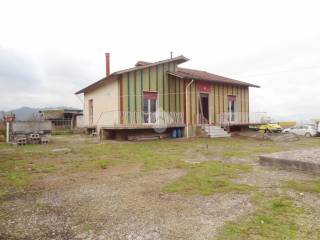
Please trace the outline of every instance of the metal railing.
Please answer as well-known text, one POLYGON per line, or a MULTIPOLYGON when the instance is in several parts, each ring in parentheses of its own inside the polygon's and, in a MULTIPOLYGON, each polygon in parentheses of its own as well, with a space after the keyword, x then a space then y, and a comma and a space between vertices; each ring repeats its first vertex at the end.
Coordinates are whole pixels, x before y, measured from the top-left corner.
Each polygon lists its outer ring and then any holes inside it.
POLYGON ((144 126, 148 125, 153 126, 166 126, 184 124, 184 112, 164 112, 162 111, 150 113, 140 112, 116 111, 108 111, 100 114, 99 118, 92 125, 99 126, 144 126))
POLYGON ((233 113, 227 112, 223 112, 216 115, 216 124, 222 126, 230 125, 245 124, 257 124, 266 123, 269 119, 266 112, 234 112, 233 113))
POLYGON ((209 124, 209 120, 201 114, 199 112, 197 115, 197 124, 200 125, 208 125, 209 124))

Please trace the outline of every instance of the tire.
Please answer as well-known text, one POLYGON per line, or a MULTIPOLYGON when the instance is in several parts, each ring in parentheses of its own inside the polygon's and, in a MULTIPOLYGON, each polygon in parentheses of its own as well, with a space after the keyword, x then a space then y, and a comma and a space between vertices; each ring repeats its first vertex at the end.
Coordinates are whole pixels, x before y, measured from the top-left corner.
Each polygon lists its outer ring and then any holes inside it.
POLYGON ((308 138, 313 136, 308 132, 306 134, 305 132, 305 137, 309 137, 308 138))

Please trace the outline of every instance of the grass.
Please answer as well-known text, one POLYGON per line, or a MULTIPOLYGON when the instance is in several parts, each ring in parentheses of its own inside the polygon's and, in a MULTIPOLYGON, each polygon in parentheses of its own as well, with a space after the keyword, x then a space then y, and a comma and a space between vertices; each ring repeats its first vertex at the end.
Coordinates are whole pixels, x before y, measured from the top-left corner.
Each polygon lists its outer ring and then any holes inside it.
MULTIPOLYGON (((121 165, 125 167, 133 165, 141 166, 142 172, 164 169, 180 168, 186 170, 186 175, 167 185, 162 190, 166 192, 176 192, 186 194, 195 194, 208 195, 216 193, 239 192, 245 192, 251 195, 255 211, 248 216, 241 217, 224 225, 219 232, 218 239, 223 240, 229 239, 233 240, 246 239, 250 240, 277 239, 318 239, 316 234, 320 234, 306 225, 301 229, 298 221, 305 221, 306 210, 301 207, 297 207, 293 200, 285 196, 278 196, 262 195, 257 188, 243 184, 237 184, 232 180, 243 173, 249 173, 252 169, 249 164, 224 164, 222 160, 233 158, 245 158, 253 161, 259 154, 319 146, 319 139, 302 139, 296 142, 284 143, 258 140, 239 137, 224 139, 217 139, 197 138, 186 140, 169 140, 138 142, 124 142, 106 141, 98 144, 94 138, 72 135, 59 135, 51 137, 49 145, 30 145, 18 147, 0 143, 0 197, 19 191, 28 190, 35 180, 56 174, 67 175, 79 172, 94 172, 103 171, 114 166, 121 165), (209 159, 215 159, 220 161, 207 161, 197 164, 188 164, 185 160, 202 157, 209 159), (67 148, 68 151, 55 152, 51 151, 58 148, 67 148)), ((292 181, 286 183, 283 187, 294 189, 301 192, 320 192, 320 181, 313 180, 304 182, 292 181)), ((84 225, 84 230, 90 230, 92 225, 84 225)))
POLYGON ((311 180, 307 181, 288 181, 284 186, 291 189, 301 192, 319 193, 320 193, 320 180, 311 180))
POLYGON ((264 196, 260 194, 255 194, 252 201, 255 203, 256 209, 254 213, 248 216, 243 217, 232 222, 227 223, 221 229, 217 238, 219 240, 258 240, 270 239, 289 240, 316 239, 320 231, 314 231, 305 226, 301 228, 297 220, 305 217, 305 209, 301 207, 296 206, 293 200, 287 197, 279 196, 264 196))
POLYGON ((69 128, 65 129, 57 129, 52 132, 52 135, 69 135, 73 133, 72 129, 68 129, 69 128))
MULTIPOLYGON (((300 141, 291 143, 275 143, 267 141, 262 141, 240 137, 225 139, 217 139, 197 138, 186 140, 169 140, 138 142, 121 142, 107 141, 100 144, 93 138, 74 135, 60 135, 52 137, 48 145, 28 145, 19 147, 15 147, 0 142, 0 195, 15 191, 21 191, 31 185, 34 180, 44 177, 48 175, 57 173, 65 175, 81 171, 102 171, 111 166, 134 164, 141 166, 143 171, 149 171, 161 169, 179 168, 186 169, 189 173, 182 181, 187 181, 189 185, 196 185, 197 181, 201 183, 203 187, 202 193, 209 192, 206 185, 211 186, 219 185, 222 191, 226 191, 229 189, 241 189, 246 186, 236 185, 232 183, 227 175, 213 176, 205 169, 207 166, 210 171, 217 172, 213 163, 202 164, 193 170, 185 161, 187 159, 196 158, 200 155, 211 159, 242 158, 247 158, 252 159, 263 153, 317 146, 318 142, 316 139, 304 139, 300 141), (51 152, 57 148, 69 148, 71 151, 63 152, 51 152)), ((178 187, 179 183, 175 183, 176 188, 183 189, 182 184, 178 187)), ((173 191, 173 184, 170 189, 173 191)), ((225 171, 229 171, 227 166, 225 171)))
POLYGON ((247 191, 252 190, 252 187, 242 184, 237 184, 232 182, 231 179, 237 176, 241 173, 249 172, 252 168, 250 166, 243 164, 225 164, 215 161, 208 161, 199 164, 195 164, 188 168, 188 171, 187 175, 182 177, 176 181, 163 188, 163 191, 170 192, 193 193, 198 193, 204 195, 209 195, 218 192, 243 192, 247 191))

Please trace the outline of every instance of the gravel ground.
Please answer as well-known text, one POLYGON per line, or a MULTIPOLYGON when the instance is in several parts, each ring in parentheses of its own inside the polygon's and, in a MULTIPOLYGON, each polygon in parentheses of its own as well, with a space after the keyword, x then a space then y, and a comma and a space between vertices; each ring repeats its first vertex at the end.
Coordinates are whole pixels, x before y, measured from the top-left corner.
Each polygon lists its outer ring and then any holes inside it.
POLYGON ((168 183, 184 175, 185 170, 165 170, 143 173, 134 170, 129 174, 123 174, 119 169, 115 170, 116 174, 110 174, 114 171, 109 169, 108 174, 97 176, 79 176, 78 181, 65 182, 67 186, 40 193, 26 194, 3 202, 0 207, 1 216, 0 227, 0 239, 133 239, 210 239, 214 237, 217 229, 223 225, 225 221, 232 220, 243 214, 247 214, 254 210, 246 194, 218 194, 208 197, 196 195, 184 195, 163 193, 159 190, 168 183))
POLYGON ((305 162, 309 163, 320 164, 320 148, 312 148, 310 149, 305 149, 301 150, 289 151, 282 152, 269 154, 263 155, 264 156, 277 159, 284 159, 288 160, 305 162))

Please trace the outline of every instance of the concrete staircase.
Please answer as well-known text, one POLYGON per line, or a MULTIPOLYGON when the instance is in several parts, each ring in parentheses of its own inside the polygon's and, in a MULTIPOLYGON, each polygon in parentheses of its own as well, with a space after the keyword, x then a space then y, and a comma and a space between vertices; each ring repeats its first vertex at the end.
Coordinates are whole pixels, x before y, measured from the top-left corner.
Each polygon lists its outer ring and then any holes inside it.
POLYGON ((229 133, 219 126, 209 125, 204 125, 202 128, 202 129, 206 134, 208 137, 213 138, 226 137, 230 137, 231 135, 229 133))

